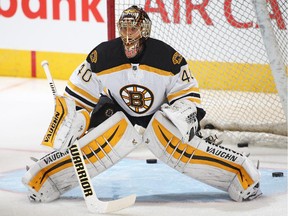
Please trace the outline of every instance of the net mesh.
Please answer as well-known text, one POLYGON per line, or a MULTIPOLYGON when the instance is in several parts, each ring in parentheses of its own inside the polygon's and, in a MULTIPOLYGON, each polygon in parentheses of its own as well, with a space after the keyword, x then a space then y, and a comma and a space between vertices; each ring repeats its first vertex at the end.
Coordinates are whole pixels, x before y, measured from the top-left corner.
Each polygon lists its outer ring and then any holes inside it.
MULTIPOLYGON (((245 0, 236 1, 228 0, 211 1, 207 0, 181 1, 173 0, 157 1, 129 0, 115 0, 115 15, 117 21, 122 11, 133 4, 143 7, 147 12, 152 21, 152 28, 151 37, 160 39, 171 45, 187 59, 191 70, 198 81, 200 86, 203 106, 207 113, 202 123, 204 127, 208 124, 212 124, 219 130, 263 132, 287 136, 287 122, 276 87, 270 67, 252 3, 245 0)), ((281 53, 281 57, 287 69, 288 61, 287 51, 288 5, 286 0, 269 0, 267 5, 274 31, 281 53)))

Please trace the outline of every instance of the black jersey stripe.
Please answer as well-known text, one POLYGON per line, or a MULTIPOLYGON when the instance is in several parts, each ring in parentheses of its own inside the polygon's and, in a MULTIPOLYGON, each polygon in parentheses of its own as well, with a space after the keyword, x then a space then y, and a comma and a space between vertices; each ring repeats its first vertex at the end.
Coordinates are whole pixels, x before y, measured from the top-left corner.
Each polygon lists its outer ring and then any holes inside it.
POLYGON ((198 93, 189 93, 189 94, 181 96, 182 97, 176 98, 170 101, 170 104, 172 104, 176 101, 183 98, 191 97, 200 99, 200 94, 198 93))
POLYGON ((96 103, 93 103, 85 99, 78 94, 73 91, 68 87, 66 85, 65 91, 66 93, 76 98, 81 101, 85 104, 86 104, 91 107, 95 107, 96 105, 96 103))

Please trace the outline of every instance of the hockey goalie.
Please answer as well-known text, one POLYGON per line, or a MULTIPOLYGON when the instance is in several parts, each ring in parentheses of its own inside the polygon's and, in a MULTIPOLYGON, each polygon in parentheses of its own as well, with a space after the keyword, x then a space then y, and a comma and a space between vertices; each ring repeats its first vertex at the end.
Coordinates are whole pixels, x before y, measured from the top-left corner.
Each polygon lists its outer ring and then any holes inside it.
POLYGON ((90 176, 94 177, 108 169, 122 159, 143 142, 156 157, 174 169, 199 181, 227 192, 232 200, 239 201, 251 200, 262 195, 259 185, 260 179, 260 173, 249 158, 240 153, 205 140, 199 135, 200 121, 205 117, 205 112, 202 106, 197 80, 193 76, 185 58, 168 44, 150 37, 152 21, 144 10, 136 6, 131 6, 123 11, 117 24, 120 37, 97 45, 71 75, 67 84, 64 95, 56 97, 55 112, 44 138, 42 144, 50 147, 54 150, 31 165, 23 177, 22 182, 28 189, 28 196, 31 201, 42 202, 49 202, 59 198, 62 194, 79 185, 72 164, 68 149, 77 140, 82 151, 90 176), (135 129, 137 125, 146 130, 142 133, 135 129))

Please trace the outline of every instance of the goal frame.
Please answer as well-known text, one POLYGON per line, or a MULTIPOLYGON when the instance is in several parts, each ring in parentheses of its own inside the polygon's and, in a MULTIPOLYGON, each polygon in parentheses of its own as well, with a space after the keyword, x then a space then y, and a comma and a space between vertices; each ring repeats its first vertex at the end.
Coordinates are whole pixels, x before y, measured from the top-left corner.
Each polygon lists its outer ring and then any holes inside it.
MULTIPOLYGON (((281 55, 280 49, 270 19, 266 1, 264 0, 249 0, 253 5, 254 12, 257 19, 257 25, 259 28, 265 51, 267 56, 268 64, 270 66, 272 74, 276 88, 277 94, 280 98, 280 102, 278 106, 281 110, 281 106, 282 106, 284 118, 286 118, 286 123, 277 124, 271 127, 270 124, 268 130, 264 129, 261 124, 259 128, 254 131, 254 125, 250 125, 252 126, 247 129, 248 134, 245 139, 254 135, 253 133, 269 133, 273 134, 274 132, 270 132, 270 128, 274 128, 284 127, 284 135, 283 132, 277 132, 274 134, 282 136, 280 142, 287 146, 287 131, 285 133, 285 127, 287 129, 287 75, 287 69, 283 59, 281 55)), ((117 5, 115 5, 117 1, 113 0, 107 0, 107 6, 108 14, 107 12, 108 34, 108 40, 114 39, 117 35, 115 22, 117 22, 116 18, 117 19, 115 10, 117 9, 117 5)), ((233 128, 234 127, 225 129, 220 127, 219 130, 226 133, 230 134, 235 132, 238 133, 237 129, 233 128)), ((276 146, 279 141, 275 141, 276 142, 272 144, 276 146)), ((239 131, 246 131, 245 129, 241 128, 239 131)), ((272 138, 268 141, 270 142, 275 139, 272 138)), ((203 122, 204 125, 210 122, 203 122)), ((143 0, 143 5, 145 2, 143 0)), ((264 139, 260 142, 264 141, 264 139)))
POLYGON ((287 110, 287 78, 285 70, 285 66, 283 61, 281 55, 272 26, 270 20, 268 11, 266 5, 266 1, 262 0, 251 0, 253 4, 255 12, 258 22, 263 41, 272 72, 278 93, 280 97, 281 102, 286 118, 286 122, 288 117, 287 110))

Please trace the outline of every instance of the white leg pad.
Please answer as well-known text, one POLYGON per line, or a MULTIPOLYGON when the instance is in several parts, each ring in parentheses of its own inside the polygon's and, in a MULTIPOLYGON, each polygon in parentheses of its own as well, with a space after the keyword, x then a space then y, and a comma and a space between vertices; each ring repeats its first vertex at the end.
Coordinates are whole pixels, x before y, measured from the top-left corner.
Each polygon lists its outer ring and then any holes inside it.
MULTIPOLYGON (((142 137, 137 132, 133 126, 122 112, 117 112, 111 117, 89 132, 78 141, 81 149, 91 178, 92 178, 111 167, 135 149, 142 141, 142 137)), ((78 185, 78 181, 76 177, 72 162, 68 151, 64 153, 54 151, 37 161, 26 173, 22 179, 23 184, 30 190, 29 196, 31 200, 47 202, 57 199, 62 194, 78 185)))
POLYGON ((183 143, 181 140, 181 134, 177 128, 159 111, 154 116, 150 122, 144 134, 144 141, 155 156, 168 165, 176 170, 202 182, 227 192, 233 200, 240 201, 247 199, 252 194, 261 190, 252 188, 260 181, 260 173, 250 160, 245 155, 224 147, 210 144, 196 135, 189 143, 183 143))

